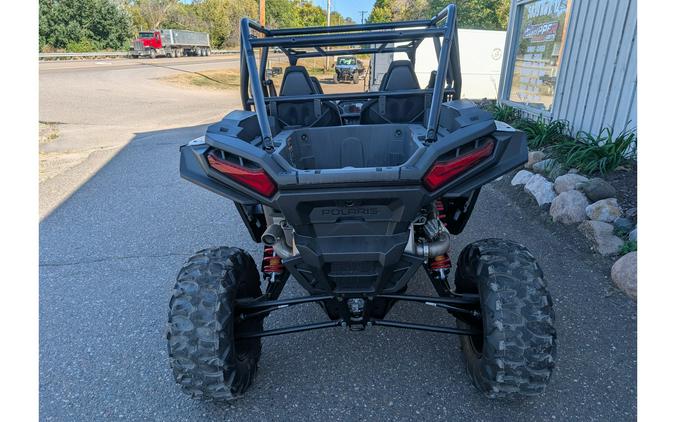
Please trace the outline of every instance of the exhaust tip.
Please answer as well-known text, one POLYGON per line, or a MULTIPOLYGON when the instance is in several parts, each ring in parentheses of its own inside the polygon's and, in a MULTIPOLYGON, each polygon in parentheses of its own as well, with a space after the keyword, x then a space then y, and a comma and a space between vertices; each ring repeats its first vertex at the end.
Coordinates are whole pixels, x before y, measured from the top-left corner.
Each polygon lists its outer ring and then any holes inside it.
POLYGON ((264 233, 261 238, 262 242, 266 245, 269 246, 273 246, 276 242, 276 237, 273 235, 269 233, 264 233))

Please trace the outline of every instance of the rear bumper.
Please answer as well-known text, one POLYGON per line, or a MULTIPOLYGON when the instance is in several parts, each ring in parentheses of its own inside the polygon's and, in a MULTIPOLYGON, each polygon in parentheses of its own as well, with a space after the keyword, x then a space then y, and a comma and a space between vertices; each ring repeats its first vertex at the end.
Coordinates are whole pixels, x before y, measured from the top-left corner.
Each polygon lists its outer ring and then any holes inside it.
MULTIPOLYGON (((467 198, 483 185, 527 161, 527 147, 525 135, 506 125, 489 120, 474 122, 470 116, 465 116, 464 125, 449 132, 445 129, 437 142, 427 145, 419 142, 402 164, 377 167, 312 168, 300 169, 291 166, 292 160, 307 162, 312 155, 318 165, 320 158, 308 148, 294 158, 286 150, 293 133, 284 130, 275 137, 276 151, 270 154, 258 147, 259 138, 247 132, 253 112, 234 112, 208 129, 206 136, 181 147, 180 173, 183 178, 245 206, 265 205, 280 212, 294 231, 294 246, 298 254, 283 261, 285 266, 308 291, 314 294, 364 295, 399 292, 425 260, 404 251, 410 236, 410 227, 422 208, 430 206, 439 198, 467 198), (432 193, 421 183, 425 174, 438 159, 485 136, 494 139, 493 154, 432 193), (206 155, 213 148, 260 166, 279 187, 272 197, 264 197, 221 174, 209 166, 206 155)), ((412 132, 414 141, 425 133, 422 125, 391 125, 390 131, 397 132, 404 127, 412 132)), ((299 137, 308 141, 317 139, 314 134, 302 129, 299 137)), ((292 144, 296 155, 302 147, 302 143, 292 144)), ((324 128, 340 138, 337 128, 324 128)), ((354 131, 346 127, 345 132, 354 131)))

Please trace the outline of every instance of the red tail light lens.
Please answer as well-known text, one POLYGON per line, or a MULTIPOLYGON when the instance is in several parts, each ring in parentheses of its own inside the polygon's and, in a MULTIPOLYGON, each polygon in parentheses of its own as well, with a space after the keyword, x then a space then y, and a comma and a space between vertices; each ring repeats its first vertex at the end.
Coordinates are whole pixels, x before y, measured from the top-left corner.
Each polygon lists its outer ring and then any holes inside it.
POLYGON ((430 191, 434 191, 450 182, 454 178, 477 164, 491 155, 494 148, 494 140, 490 139, 488 142, 479 148, 449 160, 436 162, 426 174, 423 179, 425 187, 430 191))
POLYGON ((275 183, 270 177, 262 168, 252 169, 240 166, 226 161, 220 158, 212 151, 207 155, 207 159, 211 167, 233 180, 245 186, 266 197, 270 197, 276 193, 277 187, 275 183))

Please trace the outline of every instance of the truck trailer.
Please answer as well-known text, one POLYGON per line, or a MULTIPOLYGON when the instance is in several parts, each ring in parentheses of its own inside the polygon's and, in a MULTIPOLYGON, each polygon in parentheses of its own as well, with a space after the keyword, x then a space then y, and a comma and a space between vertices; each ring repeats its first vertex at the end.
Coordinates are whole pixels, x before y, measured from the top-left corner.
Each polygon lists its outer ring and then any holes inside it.
POLYGON ((145 57, 155 58, 157 56, 173 57, 192 56, 206 56, 210 55, 210 40, 209 33, 170 29, 161 29, 153 31, 143 31, 139 32, 138 38, 134 40, 130 50, 132 58, 145 57))

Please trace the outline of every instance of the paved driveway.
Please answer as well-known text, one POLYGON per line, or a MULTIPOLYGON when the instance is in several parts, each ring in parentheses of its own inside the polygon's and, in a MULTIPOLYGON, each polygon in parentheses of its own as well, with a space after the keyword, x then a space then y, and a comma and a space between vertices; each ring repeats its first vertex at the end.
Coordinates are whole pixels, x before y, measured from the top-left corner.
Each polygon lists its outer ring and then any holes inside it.
MULTIPOLYGON (((456 336, 374 327, 358 333, 334 329, 264 339, 259 373, 251 390, 231 407, 196 402, 181 393, 171 377, 163 333, 170 290, 179 267, 191 252, 204 247, 227 244, 246 248, 259 260, 261 248, 250 240, 230 202, 178 178, 178 145, 202 134, 205 126, 140 133, 65 202, 42 220, 40 235, 40 412, 43 420, 256 420, 354 420, 358 419, 499 420, 634 420, 636 416, 636 305, 611 287, 606 266, 558 239, 544 226, 532 222, 497 189, 487 185, 480 197, 472 220, 457 241, 453 259, 465 243, 490 236, 510 238, 528 245, 543 266, 554 298, 559 336, 559 364, 547 393, 539 399, 520 402, 489 401, 474 391, 465 372, 456 336)), ((265 322, 268 328, 323 318, 317 305, 305 305, 276 312, 265 322)), ((441 310, 398 303, 391 317, 436 323, 450 321, 441 310)), ((412 282, 411 293, 434 294, 422 271, 412 282)), ((292 280, 284 294, 301 294, 299 286, 292 280)))

